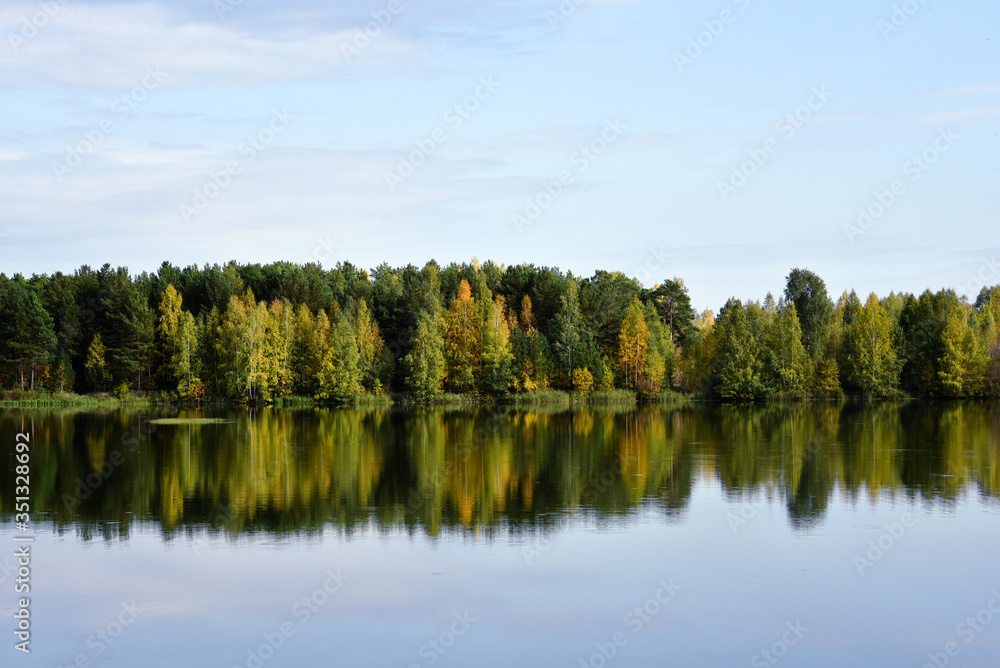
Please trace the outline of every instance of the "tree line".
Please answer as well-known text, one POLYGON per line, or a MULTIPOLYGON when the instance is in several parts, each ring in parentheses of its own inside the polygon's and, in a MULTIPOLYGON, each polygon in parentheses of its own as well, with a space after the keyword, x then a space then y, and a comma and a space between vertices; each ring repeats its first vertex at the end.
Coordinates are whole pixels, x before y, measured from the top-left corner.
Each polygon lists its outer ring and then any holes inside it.
POLYGON ((474 260, 463 264, 392 267, 386 263, 368 272, 345 261, 328 270, 316 264, 236 264, 177 267, 165 262, 157 272, 132 275, 124 268, 82 266, 71 275, 0 276, 0 386, 15 392, 163 392, 193 403, 218 398, 259 404, 297 395, 339 404, 400 391, 422 401, 433 401, 448 393, 498 398, 556 390, 585 394, 623 389, 649 399, 671 390, 725 400, 919 396, 942 397, 1000 397, 1000 286, 982 289, 974 304, 951 290, 861 298, 852 290, 832 300, 822 279, 808 269, 792 269, 777 300, 770 293, 761 301, 728 300, 718 313, 695 313, 682 279, 669 279, 649 290, 620 272, 598 271, 590 278, 527 264, 507 267, 474 260))

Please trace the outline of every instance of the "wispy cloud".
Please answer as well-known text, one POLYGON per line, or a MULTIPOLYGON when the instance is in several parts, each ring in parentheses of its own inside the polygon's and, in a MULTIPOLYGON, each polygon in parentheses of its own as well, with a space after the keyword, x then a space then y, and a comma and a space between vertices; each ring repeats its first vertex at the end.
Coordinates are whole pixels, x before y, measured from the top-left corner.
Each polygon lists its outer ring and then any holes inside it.
MULTIPOLYGON (((335 79, 348 65, 341 48, 356 36, 353 30, 248 34, 224 22, 182 20, 163 7, 152 4, 131 4, 92 6, 68 3, 41 29, 24 43, 0 44, 0 87, 24 88, 56 84, 84 90, 121 90, 138 84, 148 66, 160 67, 168 76, 164 87, 228 85, 258 85, 279 82, 335 79)), ((369 64, 403 62, 412 54, 410 47, 399 41, 389 29, 366 51, 369 64)), ((23 18, 38 9, 32 5, 15 5, 0 11, 0 35, 21 34, 23 18)))

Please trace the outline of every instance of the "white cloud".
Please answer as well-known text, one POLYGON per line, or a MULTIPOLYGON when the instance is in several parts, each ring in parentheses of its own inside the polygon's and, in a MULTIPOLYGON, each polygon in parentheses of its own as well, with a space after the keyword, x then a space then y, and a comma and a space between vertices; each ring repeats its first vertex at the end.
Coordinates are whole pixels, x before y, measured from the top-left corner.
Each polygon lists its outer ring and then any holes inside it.
POLYGON ((152 4, 125 4, 97 6, 65 4, 36 33, 24 30, 24 20, 39 10, 35 4, 19 4, 0 10, 0 35, 7 37, 0 46, 0 87, 23 88, 54 84, 89 90, 125 90, 141 83, 148 67, 159 67, 167 76, 166 87, 205 85, 252 85, 303 80, 330 80, 353 64, 382 65, 403 62, 414 53, 411 47, 398 39, 389 26, 351 63, 341 48, 355 39, 356 29, 327 32, 243 33, 226 23, 181 21, 162 7, 152 4))

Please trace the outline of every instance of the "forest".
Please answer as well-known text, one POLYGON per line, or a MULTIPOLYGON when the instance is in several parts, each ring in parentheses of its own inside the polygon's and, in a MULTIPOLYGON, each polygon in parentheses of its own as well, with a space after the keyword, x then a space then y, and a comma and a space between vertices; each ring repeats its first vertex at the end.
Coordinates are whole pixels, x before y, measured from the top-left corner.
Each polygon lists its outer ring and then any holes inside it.
POLYGON ((267 404, 293 397, 334 404, 402 397, 422 403, 462 397, 477 401, 542 398, 560 395, 656 400, 675 393, 726 401, 920 397, 1000 397, 1000 285, 983 289, 972 304, 952 290, 861 298, 852 290, 832 299, 821 277, 806 269, 792 269, 778 298, 768 293, 761 302, 729 299, 718 312, 694 312, 684 281, 675 277, 648 289, 620 272, 598 271, 590 278, 527 264, 506 267, 473 259, 470 263, 361 269, 345 261, 327 270, 317 264, 237 264, 177 267, 165 262, 156 273, 130 274, 127 268, 83 266, 71 275, 0 276, 0 385, 6 398, 95 393, 135 394, 186 403, 216 402, 267 404))

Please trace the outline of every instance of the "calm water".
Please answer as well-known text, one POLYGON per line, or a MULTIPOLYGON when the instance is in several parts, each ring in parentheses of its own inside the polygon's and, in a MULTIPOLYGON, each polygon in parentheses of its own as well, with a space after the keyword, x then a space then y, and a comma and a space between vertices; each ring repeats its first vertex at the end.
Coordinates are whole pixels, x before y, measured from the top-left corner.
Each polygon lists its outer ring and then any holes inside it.
POLYGON ((157 412, 8 411, 0 413, 0 433, 8 465, 0 473, 0 611, 4 619, 2 666, 274 666, 567 666, 1000 666, 1000 405, 907 403, 848 406, 705 407, 678 410, 618 408, 569 411, 328 410, 182 413, 181 417, 222 417, 227 423, 171 426, 150 424, 157 412), (31 535, 31 656, 14 651, 15 536, 31 535), (14 528, 14 435, 31 433, 32 527, 25 535, 14 528))

